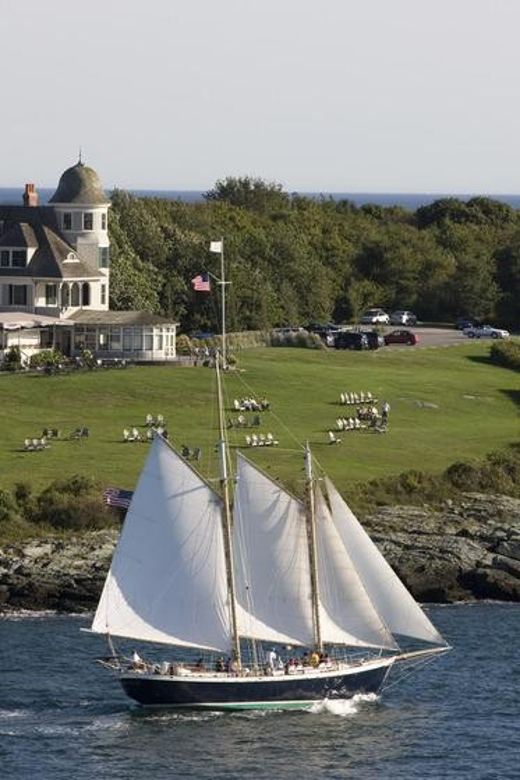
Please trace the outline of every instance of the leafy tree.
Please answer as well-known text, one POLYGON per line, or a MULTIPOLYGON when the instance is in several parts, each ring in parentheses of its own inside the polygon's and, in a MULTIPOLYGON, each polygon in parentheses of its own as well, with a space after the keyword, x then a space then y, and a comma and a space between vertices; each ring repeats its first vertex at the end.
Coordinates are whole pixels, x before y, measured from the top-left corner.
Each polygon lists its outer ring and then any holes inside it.
POLYGON ((260 178, 244 177, 228 177, 222 180, 218 180, 212 189, 204 193, 204 198, 209 201, 224 201, 229 204, 241 208, 249 209, 262 214, 274 213, 287 210, 290 204, 290 196, 283 191, 282 185, 274 182, 268 182, 260 178))

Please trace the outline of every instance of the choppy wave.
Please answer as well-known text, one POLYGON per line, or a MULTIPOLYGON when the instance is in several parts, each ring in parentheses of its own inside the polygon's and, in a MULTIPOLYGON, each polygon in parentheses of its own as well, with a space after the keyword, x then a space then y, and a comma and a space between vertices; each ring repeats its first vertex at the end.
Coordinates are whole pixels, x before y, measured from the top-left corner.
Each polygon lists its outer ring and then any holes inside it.
POLYGON ((8 720, 15 718, 23 718, 27 717, 31 714, 29 710, 19 709, 11 709, 13 710, 5 709, 0 709, 0 721, 8 720))

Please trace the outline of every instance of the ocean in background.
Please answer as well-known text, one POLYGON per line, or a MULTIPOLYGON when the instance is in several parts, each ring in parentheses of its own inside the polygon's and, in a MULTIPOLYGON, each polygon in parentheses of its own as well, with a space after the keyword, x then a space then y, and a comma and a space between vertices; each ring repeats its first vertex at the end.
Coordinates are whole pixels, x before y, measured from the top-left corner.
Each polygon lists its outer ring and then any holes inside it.
POLYGON ((429 616, 455 649, 397 685, 390 685, 381 697, 368 697, 319 705, 306 712, 216 713, 206 712, 144 711, 132 705, 112 675, 93 661, 108 652, 102 638, 79 632, 90 624, 88 617, 52 616, 0 617, 0 777, 4 780, 263 780, 511 780, 520 777, 520 670, 517 640, 520 621, 520 604, 483 603, 428 607, 429 616))
MULTIPOLYGON (((293 193, 314 198, 331 198, 335 200, 348 200, 359 206, 370 203, 386 207, 397 205, 412 211, 422 206, 427 205, 439 199, 448 197, 468 200, 476 196, 475 194, 410 193, 358 193, 344 192, 340 193, 324 192, 303 192, 301 193, 293 193)), ((203 191, 193 190, 128 190, 136 196, 188 202, 203 201, 203 191)), ((0 205, 7 204, 22 204, 23 188, 0 188, 0 205)), ((516 209, 520 209, 520 195, 488 195, 492 199, 509 204, 516 209)), ((40 196, 40 202, 43 206, 54 193, 55 188, 37 188, 40 196)))

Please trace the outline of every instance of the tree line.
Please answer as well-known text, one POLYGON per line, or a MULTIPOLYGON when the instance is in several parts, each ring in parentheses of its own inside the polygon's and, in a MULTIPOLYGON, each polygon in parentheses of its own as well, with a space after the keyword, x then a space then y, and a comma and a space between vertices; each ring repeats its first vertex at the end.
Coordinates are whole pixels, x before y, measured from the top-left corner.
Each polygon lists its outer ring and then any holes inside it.
POLYGON ((508 205, 483 196, 464 201, 453 198, 440 199, 415 211, 369 204, 358 207, 348 200, 318 199, 284 192, 281 185, 260 179, 230 177, 220 181, 197 203, 138 198, 122 190, 113 191, 110 229, 112 262, 111 275, 111 308, 151 311, 179 321, 183 332, 218 329, 218 292, 215 283, 210 294, 194 292, 190 279, 204 271, 220 276, 219 256, 209 252, 209 242, 224 238, 227 276, 233 285, 228 300, 228 330, 240 331, 327 321, 344 322, 357 320, 364 309, 375 306, 387 309, 411 309, 424 321, 449 322, 459 315, 471 315, 511 327, 520 320, 520 213, 508 205))

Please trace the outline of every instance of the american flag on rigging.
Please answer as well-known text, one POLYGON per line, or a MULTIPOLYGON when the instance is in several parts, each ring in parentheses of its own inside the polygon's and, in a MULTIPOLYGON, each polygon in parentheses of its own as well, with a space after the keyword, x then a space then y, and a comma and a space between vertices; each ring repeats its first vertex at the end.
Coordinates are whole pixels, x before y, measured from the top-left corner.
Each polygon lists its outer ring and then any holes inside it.
POLYGON ((108 488, 103 492, 105 502, 108 506, 126 509, 129 507, 133 495, 133 491, 114 488, 108 488))
POLYGON ((203 273, 198 275, 191 280, 194 290, 197 291, 210 292, 210 281, 209 274, 203 273))

